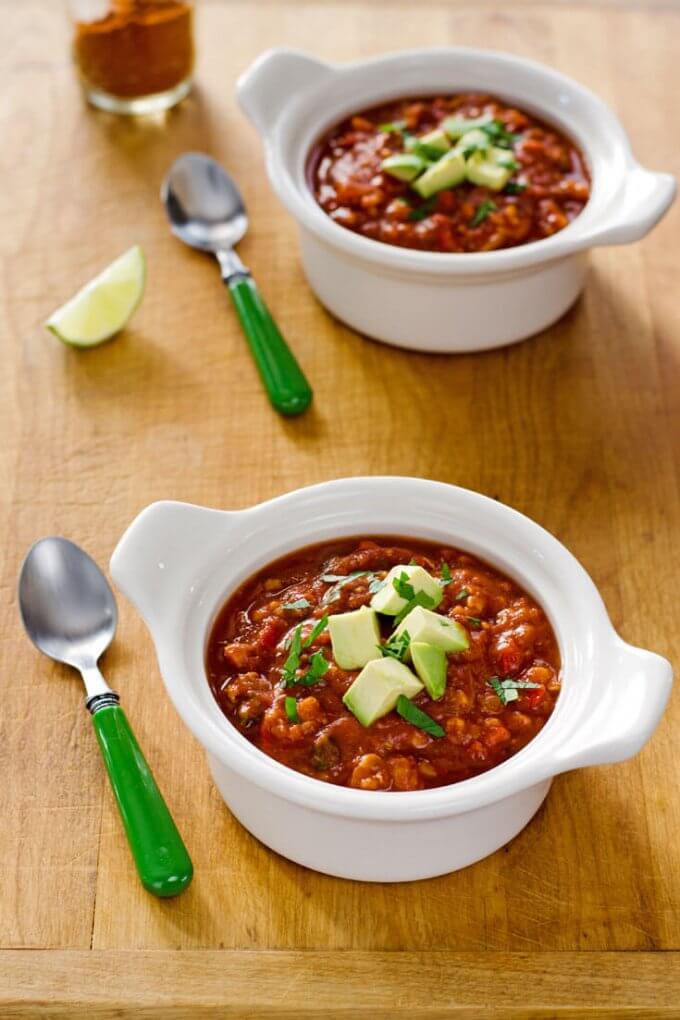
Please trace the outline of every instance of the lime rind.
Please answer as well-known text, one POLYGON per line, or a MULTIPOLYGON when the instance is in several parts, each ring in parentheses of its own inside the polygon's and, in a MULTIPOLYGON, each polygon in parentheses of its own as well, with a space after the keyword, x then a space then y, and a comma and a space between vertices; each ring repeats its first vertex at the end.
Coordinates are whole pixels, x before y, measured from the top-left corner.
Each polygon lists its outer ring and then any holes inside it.
POLYGON ((91 347, 109 340, 124 328, 140 303, 144 292, 146 277, 146 261, 141 247, 137 245, 128 250, 85 286, 47 320, 46 327, 63 342, 76 347, 91 347))

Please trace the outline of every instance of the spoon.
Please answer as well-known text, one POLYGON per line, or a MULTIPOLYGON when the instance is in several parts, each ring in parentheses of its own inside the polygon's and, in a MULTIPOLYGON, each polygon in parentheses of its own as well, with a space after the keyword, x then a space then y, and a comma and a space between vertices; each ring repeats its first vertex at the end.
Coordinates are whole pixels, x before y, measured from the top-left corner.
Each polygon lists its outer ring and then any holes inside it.
POLYGON ((21 569, 19 583, 19 603, 22 620, 29 637, 41 652, 80 671, 87 693, 86 701, 140 879, 147 890, 160 897, 175 896, 191 883, 193 866, 185 846, 119 703, 119 696, 109 688, 97 666, 97 662, 112 640, 116 629, 117 613, 113 592, 99 567, 81 548, 64 538, 51 537, 40 540, 29 550, 21 569))
POLYGON ((248 221, 242 198, 233 180, 213 158, 199 153, 185 153, 173 163, 162 185, 161 196, 174 234, 189 246, 213 254, 217 260, 269 399, 277 411, 286 416, 302 414, 312 401, 312 390, 299 365, 271 316, 248 269, 233 249, 246 233, 248 221))

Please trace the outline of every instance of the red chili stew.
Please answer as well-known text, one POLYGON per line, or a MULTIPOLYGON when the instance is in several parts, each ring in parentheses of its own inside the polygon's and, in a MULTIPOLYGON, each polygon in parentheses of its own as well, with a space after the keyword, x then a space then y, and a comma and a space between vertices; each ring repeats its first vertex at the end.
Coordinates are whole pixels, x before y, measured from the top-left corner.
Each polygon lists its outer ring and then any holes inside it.
POLYGON ((404 99, 360 112, 334 127, 313 149, 308 164, 308 180, 319 205, 337 223, 368 238, 393 245, 435 252, 480 252, 511 247, 549 237, 567 226, 582 210, 590 195, 589 173, 582 152, 558 130, 492 96, 467 94, 404 99), (518 166, 505 188, 501 192, 464 182, 423 200, 407 182, 397 180, 381 169, 382 160, 403 150, 405 134, 417 137, 439 128, 452 114, 469 119, 488 116, 508 134, 506 144, 518 166))
MULTIPOLYGON (((487 771, 518 752, 541 730, 554 708, 560 689, 560 659, 556 639, 545 613, 525 591, 495 568, 462 551, 410 538, 380 537, 341 540, 305 548, 264 568, 237 590, 218 614, 207 647, 207 673, 212 691, 225 716, 261 751, 293 769, 331 783, 367 790, 416 790, 454 783, 487 771), (341 700, 359 672, 340 669, 332 659, 330 634, 323 622, 327 615, 354 610, 369 603, 375 589, 391 567, 415 562, 440 581, 444 597, 435 612, 463 623, 469 637, 469 649, 449 656, 444 697, 433 701, 423 689, 412 701, 441 727, 442 736, 431 736, 393 711, 364 728, 341 700), (287 687, 282 675, 296 629, 307 640, 314 629, 317 636, 301 651, 298 670, 287 687), (320 651, 326 660, 326 671, 316 680, 309 661, 320 651), (511 699, 504 687, 517 685, 511 699)), ((390 625, 384 620, 384 637, 390 625)))

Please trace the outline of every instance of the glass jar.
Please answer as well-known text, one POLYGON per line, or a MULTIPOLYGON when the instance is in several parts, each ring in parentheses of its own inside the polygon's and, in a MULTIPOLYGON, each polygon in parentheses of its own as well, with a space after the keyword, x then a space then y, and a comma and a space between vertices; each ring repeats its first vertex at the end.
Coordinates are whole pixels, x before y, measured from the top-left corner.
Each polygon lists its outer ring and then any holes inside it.
POLYGON ((194 62, 193 27, 193 2, 184 0, 67 0, 74 26, 73 48, 74 60, 87 98, 93 105, 108 111, 127 114, 152 113, 168 109, 186 96, 190 89, 194 62))

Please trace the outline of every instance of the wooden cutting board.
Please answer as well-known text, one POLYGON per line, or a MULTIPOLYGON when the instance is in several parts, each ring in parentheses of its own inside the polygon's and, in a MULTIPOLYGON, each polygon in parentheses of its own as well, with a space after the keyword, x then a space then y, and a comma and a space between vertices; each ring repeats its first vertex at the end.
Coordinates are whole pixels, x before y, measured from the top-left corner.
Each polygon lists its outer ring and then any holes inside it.
POLYGON ((199 5, 197 87, 189 101, 167 117, 135 122, 94 113, 83 105, 71 67, 61 5, 45 0, 0 1, 3 46, 0 55, 0 258, 2 578, 0 740, 0 1016, 10 1017, 268 1018, 278 1020, 419 1017, 680 1017, 680 705, 676 696, 652 743, 633 762, 560 776, 540 814, 512 844, 473 868, 441 879, 394 887, 355 884, 307 872, 264 848, 234 821, 211 784, 203 755, 164 695, 150 638, 136 613, 122 599, 119 636, 105 663, 193 854, 197 876, 188 893, 174 901, 153 900, 138 885, 75 676, 37 656, 20 631, 14 591, 19 562, 32 540, 58 532, 79 542, 104 565, 124 527, 152 499, 172 498, 221 507, 241 507, 307 483, 354 474, 401 473, 458 483, 503 500, 541 523, 567 544, 592 574, 624 639, 672 657, 678 653, 680 206, 642 244, 595 252, 585 298, 554 328, 512 349, 464 357, 417 356, 366 341, 330 318, 312 297, 299 267, 295 226, 270 193, 258 138, 235 106, 233 80, 262 49, 283 43, 341 61, 401 47, 460 43, 502 48, 547 62, 596 90, 620 115, 643 162, 679 173, 678 117, 680 8, 673 3, 454 3, 443 0, 208 2, 199 5), (185 149, 208 150, 242 182, 253 226, 241 250, 315 386, 315 409, 302 420, 283 421, 270 412, 214 267, 170 238, 158 198, 159 181, 172 159, 185 149), (149 260, 148 293, 131 329, 111 344, 82 354, 59 345, 40 325, 45 317, 98 269, 135 241, 144 244, 149 260))

